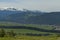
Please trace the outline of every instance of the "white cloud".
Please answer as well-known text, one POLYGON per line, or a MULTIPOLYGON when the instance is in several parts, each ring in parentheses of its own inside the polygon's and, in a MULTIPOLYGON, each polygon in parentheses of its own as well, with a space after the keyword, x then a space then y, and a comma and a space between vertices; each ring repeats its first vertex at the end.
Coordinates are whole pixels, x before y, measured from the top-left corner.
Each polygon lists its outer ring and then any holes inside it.
POLYGON ((60 0, 12 0, 14 1, 11 0, 10 2, 6 1, 4 2, 0 2, 0 7, 14 7, 22 9, 24 8, 29 9, 37 10, 48 11, 60 11, 60 7, 59 3, 60 5, 60 0))

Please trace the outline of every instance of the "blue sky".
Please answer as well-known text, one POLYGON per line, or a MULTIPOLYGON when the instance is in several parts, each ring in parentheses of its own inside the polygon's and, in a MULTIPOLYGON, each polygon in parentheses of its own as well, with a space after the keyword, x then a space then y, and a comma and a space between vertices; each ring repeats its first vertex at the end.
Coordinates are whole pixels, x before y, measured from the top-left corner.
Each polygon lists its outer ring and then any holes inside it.
POLYGON ((1 8, 14 7, 14 8, 25 9, 36 10, 47 11, 47 12, 54 11, 60 11, 60 0, 0 0, 0 8, 1 8))

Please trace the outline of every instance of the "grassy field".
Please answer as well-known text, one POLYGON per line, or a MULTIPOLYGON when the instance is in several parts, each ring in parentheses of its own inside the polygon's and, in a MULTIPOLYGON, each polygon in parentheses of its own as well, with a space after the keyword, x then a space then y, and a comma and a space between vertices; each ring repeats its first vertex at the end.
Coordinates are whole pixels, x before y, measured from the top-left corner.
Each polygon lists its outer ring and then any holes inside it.
MULTIPOLYGON (((0 26, 17 26, 15 27, 20 26, 31 27, 43 29, 50 30, 54 29, 56 27, 54 27, 50 25, 43 25, 31 24, 23 24, 11 22, 0 22, 0 26)), ((12 30, 16 33, 18 34, 19 33, 23 34, 27 33, 38 34, 45 34, 50 32, 43 32, 35 30, 23 29, 12 29, 8 28, 10 29, 4 28, 5 31, 8 32, 12 30)))
POLYGON ((55 28, 54 26, 50 25, 44 25, 32 24, 22 24, 14 22, 0 22, 0 26, 21 26, 32 27, 44 29, 51 30, 55 28))
MULTIPOLYGON (((19 35, 16 35, 16 37, 0 37, 0 40, 60 40, 60 37, 58 37, 55 35, 51 36, 53 35, 47 36, 30 36, 24 35, 20 35, 17 33, 25 34, 26 33, 39 34, 45 34, 50 32, 42 32, 34 30, 24 29, 12 29, 2 28, 6 31, 4 32, 10 32, 12 30, 19 35)), ((56 27, 54 27, 50 25, 43 25, 31 24, 22 24, 9 22, 0 22, 0 26, 21 26, 32 27, 44 29, 51 30, 55 28, 56 27)), ((52 33, 50 34, 54 34, 56 33, 52 33)))
MULTIPOLYGON (((59 37, 55 34, 51 35, 45 36, 33 36, 21 35, 17 35, 14 37, 10 36, 6 37, 8 36, 0 37, 0 40, 60 40, 60 37, 59 37)), ((47 32, 41 32, 33 30, 21 29, 3 29, 7 32, 8 32, 12 30, 17 33, 24 33, 24 34, 28 32, 31 33, 29 32, 33 33, 37 33, 35 34, 42 33, 40 34, 45 33, 47 32)))
POLYGON ((0 38, 0 40, 60 40, 60 37, 52 36, 18 36, 16 37, 6 37, 0 38))
POLYGON ((25 29, 3 29, 7 32, 10 32, 12 30, 16 33, 19 34, 17 33, 22 33, 23 34, 28 33, 39 34, 44 34, 49 32, 42 32, 34 30, 25 29))

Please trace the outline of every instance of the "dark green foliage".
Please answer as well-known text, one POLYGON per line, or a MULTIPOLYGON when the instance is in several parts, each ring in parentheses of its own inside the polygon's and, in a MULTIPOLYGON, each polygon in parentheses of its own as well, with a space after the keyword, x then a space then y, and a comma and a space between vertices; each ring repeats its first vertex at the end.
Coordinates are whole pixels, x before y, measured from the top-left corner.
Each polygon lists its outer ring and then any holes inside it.
POLYGON ((13 37, 17 34, 16 33, 15 34, 13 30, 12 30, 9 32, 7 32, 3 29, 1 29, 0 32, 0 37, 8 36, 13 37))
POLYGON ((4 37, 5 36, 5 32, 4 29, 1 29, 0 32, 0 37, 4 37))
POLYGON ((7 36, 14 37, 16 36, 16 32, 15 34, 13 30, 11 30, 11 31, 6 33, 7 36))
POLYGON ((56 34, 58 36, 56 37, 60 37, 60 33, 56 34))

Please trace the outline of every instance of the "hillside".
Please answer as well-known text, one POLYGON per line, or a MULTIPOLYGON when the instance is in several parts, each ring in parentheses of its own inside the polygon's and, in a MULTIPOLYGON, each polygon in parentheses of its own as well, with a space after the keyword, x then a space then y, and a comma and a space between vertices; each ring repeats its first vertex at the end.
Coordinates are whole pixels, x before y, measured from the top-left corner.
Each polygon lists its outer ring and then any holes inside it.
POLYGON ((51 30, 55 29, 55 27, 51 25, 43 25, 31 24, 22 24, 14 22, 0 22, 0 28, 3 27, 3 28, 6 27, 10 28, 8 27, 15 28, 13 27, 18 28, 22 27, 25 28, 25 27, 28 28, 26 27, 37 28, 44 29, 51 30))
MULTIPOLYGON (((35 34, 45 34, 50 33, 45 31, 48 30, 46 31, 51 30, 55 30, 55 27, 51 25, 43 25, 31 24, 23 24, 12 22, 0 22, 0 29, 3 28, 6 32, 10 32, 12 29, 15 33, 20 34, 18 33, 24 34, 29 33, 27 34, 32 34, 30 33, 35 34)), ((54 33, 55 33, 55 32, 54 31, 54 33)))
POLYGON ((41 13, 43 14, 40 13, 39 15, 35 15, 38 14, 37 12, 36 14, 32 13, 33 14, 26 13, 22 14, 24 13, 15 14, 9 15, 7 18, 8 21, 19 22, 17 23, 29 24, 37 24, 50 25, 60 25, 60 12, 53 12, 49 13, 41 13))
POLYGON ((24 24, 36 24, 49 25, 60 25, 60 12, 48 12, 50 13, 46 12, 37 11, 29 10, 25 10, 27 9, 22 10, 18 10, 13 8, 11 9, 7 8, 9 9, 0 10, 0 21, 3 21, 8 22, 6 21, 10 22, 14 22, 24 24))

